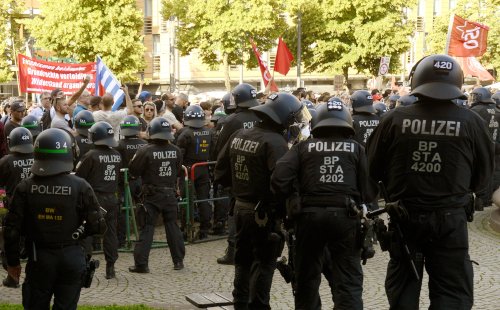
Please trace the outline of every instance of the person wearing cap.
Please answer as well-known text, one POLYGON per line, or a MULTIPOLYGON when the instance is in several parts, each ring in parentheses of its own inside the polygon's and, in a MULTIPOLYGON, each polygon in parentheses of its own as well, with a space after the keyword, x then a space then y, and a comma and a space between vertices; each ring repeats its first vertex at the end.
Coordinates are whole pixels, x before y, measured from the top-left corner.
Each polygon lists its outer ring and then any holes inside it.
POLYGON ((417 62, 410 73, 411 93, 419 99, 412 105, 394 110, 382 117, 367 143, 367 157, 370 177, 375 181, 384 183, 386 190, 382 193, 388 203, 390 218, 389 231, 377 227, 378 243, 386 245, 390 253, 385 283, 385 287, 390 309, 419 309, 424 268, 428 275, 428 283, 430 304, 428 309, 471 309, 474 301, 473 278, 473 268, 469 250, 468 230, 467 223, 473 221, 473 204, 472 193, 484 188, 491 178, 494 167, 494 148, 485 123, 477 113, 457 106, 452 100, 465 98, 461 90, 464 79, 463 71, 455 59, 447 55, 430 55, 417 62))
POLYGON ((22 286, 22 303, 25 309, 49 309, 52 303, 54 309, 76 309, 86 269, 85 253, 80 244, 80 238, 104 232, 106 228, 99 204, 92 188, 85 180, 69 173, 73 167, 73 155, 70 135, 61 129, 51 128, 42 132, 35 141, 33 163, 30 176, 21 180, 16 187, 5 220, 4 233, 8 275, 18 282, 21 274, 20 253, 19 243, 22 236, 26 237, 26 248, 28 256, 24 282, 22 286), (78 229, 84 232, 75 235, 78 229))
POLYGON ((149 273, 149 256, 153 240, 155 225, 158 215, 162 214, 168 246, 171 256, 174 270, 180 270, 184 268, 183 262, 185 254, 185 248, 182 233, 177 223, 177 208, 176 191, 178 182, 183 173, 182 168, 182 154, 180 149, 170 142, 174 139, 169 122, 165 118, 157 117, 148 126, 149 141, 148 145, 137 150, 129 165, 129 171, 132 176, 141 178, 143 184, 142 188, 143 206, 139 208, 137 216, 140 222, 139 226, 140 232, 138 240, 135 244, 134 253, 134 265, 129 268, 130 273, 149 273))
POLYGON ((26 107, 25 103, 21 100, 18 99, 11 103, 11 109, 10 116, 4 127, 4 133, 5 137, 8 137, 10 133, 13 129, 18 127, 21 126, 21 122, 26 112, 26 107))

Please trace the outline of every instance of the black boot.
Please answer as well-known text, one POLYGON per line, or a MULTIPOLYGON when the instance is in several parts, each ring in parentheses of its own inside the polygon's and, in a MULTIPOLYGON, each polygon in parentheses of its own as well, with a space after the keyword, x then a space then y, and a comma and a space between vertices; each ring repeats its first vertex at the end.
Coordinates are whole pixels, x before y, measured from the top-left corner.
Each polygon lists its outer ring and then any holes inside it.
POLYGON ((230 265, 234 265, 234 262, 235 250, 234 246, 229 245, 226 250, 226 252, 224 256, 220 258, 217 259, 217 263, 219 264, 230 265))
POLYGON ((114 263, 107 263, 106 266, 106 279, 110 279, 115 278, 115 276, 114 263))

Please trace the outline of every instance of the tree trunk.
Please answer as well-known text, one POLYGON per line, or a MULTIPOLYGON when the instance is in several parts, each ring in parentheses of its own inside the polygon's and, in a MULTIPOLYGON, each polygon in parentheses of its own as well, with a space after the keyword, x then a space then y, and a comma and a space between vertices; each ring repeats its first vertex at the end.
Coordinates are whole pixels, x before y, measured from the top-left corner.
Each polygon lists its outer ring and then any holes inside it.
POLYGON ((225 85, 227 92, 230 92, 231 90, 230 78, 229 69, 228 56, 225 52, 223 55, 224 77, 225 77, 225 85))
POLYGON ((344 82, 346 86, 349 90, 350 91, 351 91, 351 87, 349 82, 348 79, 348 72, 349 68, 350 67, 346 66, 342 68, 343 74, 345 81, 346 82, 344 82))

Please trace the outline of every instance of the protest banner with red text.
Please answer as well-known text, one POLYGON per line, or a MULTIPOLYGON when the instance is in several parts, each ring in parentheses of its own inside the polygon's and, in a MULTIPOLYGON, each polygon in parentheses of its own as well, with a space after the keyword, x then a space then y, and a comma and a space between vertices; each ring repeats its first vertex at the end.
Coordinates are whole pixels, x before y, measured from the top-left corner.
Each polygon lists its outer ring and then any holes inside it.
POLYGON ((56 88, 60 88, 66 94, 73 94, 81 87, 82 82, 86 75, 91 75, 92 78, 86 89, 91 93, 94 93, 95 82, 96 62, 77 64, 73 64, 54 62, 49 62, 28 57, 24 55, 18 54, 19 81, 21 93, 41 93, 45 91, 51 91, 56 88))

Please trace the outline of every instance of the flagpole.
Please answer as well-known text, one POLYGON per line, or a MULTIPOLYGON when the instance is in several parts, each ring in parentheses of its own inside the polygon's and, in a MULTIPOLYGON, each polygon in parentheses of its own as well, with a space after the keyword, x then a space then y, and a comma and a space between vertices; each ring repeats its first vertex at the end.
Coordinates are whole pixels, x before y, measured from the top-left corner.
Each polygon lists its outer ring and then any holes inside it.
POLYGON ((450 17, 448 29, 446 43, 444 54, 447 55, 448 55, 449 48, 451 37, 452 28, 455 14, 451 14, 450 17))

